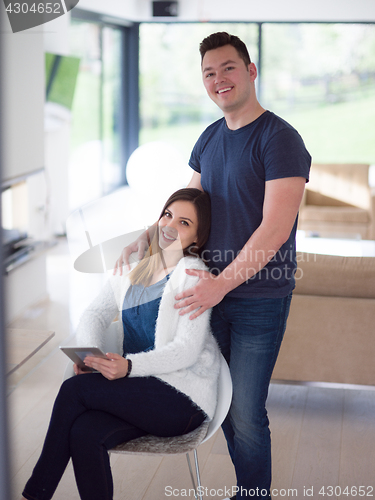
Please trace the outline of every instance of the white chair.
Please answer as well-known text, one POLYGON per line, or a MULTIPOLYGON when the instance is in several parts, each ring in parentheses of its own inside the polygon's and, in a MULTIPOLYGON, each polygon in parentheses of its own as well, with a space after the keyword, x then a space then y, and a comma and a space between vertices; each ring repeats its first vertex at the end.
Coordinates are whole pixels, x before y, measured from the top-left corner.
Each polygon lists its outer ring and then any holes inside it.
MULTIPOLYGON (((197 450, 200 445, 212 437, 219 428, 224 420, 229 410, 232 398, 232 383, 229 368, 223 356, 221 354, 221 361, 218 388, 218 398, 217 407, 213 419, 209 422, 205 422, 195 430, 182 436, 170 437, 158 437, 151 435, 147 435, 121 444, 110 450, 110 453, 160 455, 180 454, 185 453, 187 460, 191 478, 193 485, 196 499, 202 500, 202 492, 197 450), (189 455, 190 450, 194 452, 194 456, 197 485, 195 481, 189 455)), ((114 352, 115 340, 120 330, 121 322, 113 322, 106 334, 106 352, 114 352)), ((64 374, 64 380, 74 375, 73 367, 73 363, 69 362, 64 374)))

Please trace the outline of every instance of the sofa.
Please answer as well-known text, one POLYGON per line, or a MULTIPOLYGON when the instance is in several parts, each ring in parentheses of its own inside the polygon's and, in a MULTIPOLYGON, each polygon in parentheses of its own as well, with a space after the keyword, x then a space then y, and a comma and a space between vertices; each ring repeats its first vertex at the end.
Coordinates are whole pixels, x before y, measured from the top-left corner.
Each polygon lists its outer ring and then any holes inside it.
POLYGON ((318 234, 322 236, 333 235, 346 237, 359 237, 363 239, 375 239, 375 189, 369 185, 369 175, 370 165, 364 164, 319 164, 313 163, 311 167, 310 181, 306 186, 305 194, 300 208, 299 229, 318 234))
POLYGON ((273 374, 273 380, 336 383, 366 385, 375 385, 375 257, 345 257, 304 253, 297 253, 298 266, 296 276, 296 286, 293 296, 290 313, 284 338, 273 374))

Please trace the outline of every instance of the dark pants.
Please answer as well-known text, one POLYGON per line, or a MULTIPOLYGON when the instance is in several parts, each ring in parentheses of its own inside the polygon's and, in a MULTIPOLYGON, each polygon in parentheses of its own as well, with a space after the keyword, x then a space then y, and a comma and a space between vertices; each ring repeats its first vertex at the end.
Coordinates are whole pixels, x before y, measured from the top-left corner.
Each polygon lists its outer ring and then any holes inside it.
POLYGON ((42 452, 22 495, 29 500, 47 500, 51 499, 68 463, 72 459, 77 485, 81 499, 86 500, 111 500, 113 496, 113 485, 108 450, 119 444, 147 434, 166 437, 184 434, 197 428, 205 418, 205 414, 194 405, 189 398, 165 383, 153 377, 137 378, 124 378, 113 381, 109 381, 100 374, 86 374, 73 377, 64 382, 56 399, 42 452))
POLYGON ((236 470, 237 482, 237 499, 251 497, 269 499, 271 483, 271 444, 269 424, 266 408, 266 402, 270 380, 284 334, 291 301, 291 295, 284 298, 268 299, 253 299, 226 297, 213 309, 211 320, 212 330, 229 365, 233 384, 233 397, 230 411, 222 426, 227 442, 229 451, 236 470))

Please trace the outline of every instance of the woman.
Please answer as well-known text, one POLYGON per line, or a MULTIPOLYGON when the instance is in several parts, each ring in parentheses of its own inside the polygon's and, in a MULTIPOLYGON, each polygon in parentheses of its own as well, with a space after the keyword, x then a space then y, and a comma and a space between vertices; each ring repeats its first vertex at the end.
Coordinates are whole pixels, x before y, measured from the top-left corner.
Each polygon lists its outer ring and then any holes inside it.
POLYGON ((188 315, 180 316, 174 306, 176 294, 194 284, 198 279, 185 273, 186 268, 203 269, 207 268, 198 256, 208 237, 210 222, 210 205, 208 195, 196 189, 186 188, 178 191, 169 198, 162 211, 155 234, 145 258, 126 275, 112 277, 103 291, 84 313, 77 331, 78 343, 82 345, 97 345, 103 348, 103 333, 121 310, 124 329, 124 357, 114 353, 107 353, 107 359, 87 357, 84 364, 99 372, 82 376, 79 368, 75 365, 76 376, 64 382, 56 399, 42 453, 24 490, 22 499, 47 500, 52 497, 71 457, 79 493, 82 500, 109 500, 113 498, 113 485, 108 450, 120 443, 148 434, 163 436, 182 435, 195 429, 206 419, 211 419, 215 413, 219 367, 219 350, 209 328, 209 311, 190 321, 188 315))

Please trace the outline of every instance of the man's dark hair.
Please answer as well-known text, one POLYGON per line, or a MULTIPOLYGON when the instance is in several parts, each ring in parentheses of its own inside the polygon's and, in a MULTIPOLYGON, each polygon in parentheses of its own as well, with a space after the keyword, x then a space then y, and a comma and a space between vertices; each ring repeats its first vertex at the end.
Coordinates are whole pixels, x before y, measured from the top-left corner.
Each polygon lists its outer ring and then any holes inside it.
POLYGON ((201 56, 201 61, 203 61, 204 56, 207 51, 215 49, 222 47, 226 45, 232 45, 236 49, 238 54, 243 60, 246 66, 247 67, 251 62, 251 60, 246 46, 238 36, 231 35, 226 32, 218 32, 210 35, 203 40, 200 44, 199 48, 201 56))

